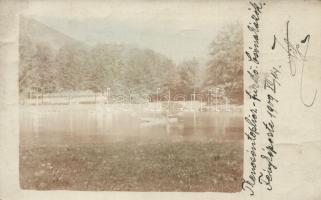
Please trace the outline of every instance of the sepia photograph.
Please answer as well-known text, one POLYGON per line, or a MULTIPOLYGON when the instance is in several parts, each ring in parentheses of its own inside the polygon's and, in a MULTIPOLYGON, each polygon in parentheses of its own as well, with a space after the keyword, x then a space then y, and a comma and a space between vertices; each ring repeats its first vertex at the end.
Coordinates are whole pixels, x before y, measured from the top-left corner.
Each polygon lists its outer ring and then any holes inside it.
POLYGON ((171 3, 161 4, 127 2, 126 5, 119 3, 112 3, 107 12, 101 12, 79 15, 71 10, 69 14, 58 14, 47 12, 24 13, 19 16, 19 171, 20 188, 26 190, 124 191, 157 192, 240 192, 242 188, 243 172, 244 133, 243 114, 244 97, 243 68, 243 25, 238 15, 224 3, 180 3, 174 7, 171 3))

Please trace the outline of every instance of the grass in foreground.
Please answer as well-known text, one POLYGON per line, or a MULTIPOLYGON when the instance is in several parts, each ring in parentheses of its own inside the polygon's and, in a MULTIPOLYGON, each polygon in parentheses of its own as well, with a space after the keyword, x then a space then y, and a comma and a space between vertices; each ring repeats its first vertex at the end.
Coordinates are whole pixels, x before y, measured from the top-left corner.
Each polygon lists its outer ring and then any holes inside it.
POLYGON ((81 145, 49 146, 44 146, 20 147, 20 184, 23 189, 35 189, 42 190, 55 189, 78 190, 92 190, 97 191, 101 190, 112 191, 195 191, 236 192, 240 191, 242 178, 243 166, 243 144, 242 141, 230 143, 216 143, 212 142, 202 143, 176 143, 142 144, 144 145, 121 143, 81 145))

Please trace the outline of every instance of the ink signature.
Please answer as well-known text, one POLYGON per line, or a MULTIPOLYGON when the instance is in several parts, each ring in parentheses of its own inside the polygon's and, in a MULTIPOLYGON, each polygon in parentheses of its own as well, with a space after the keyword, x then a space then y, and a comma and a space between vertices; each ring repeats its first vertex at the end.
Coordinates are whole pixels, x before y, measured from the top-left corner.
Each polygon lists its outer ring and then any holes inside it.
POLYGON ((286 52, 287 52, 289 67, 291 76, 296 76, 297 72, 297 62, 301 62, 300 85, 300 99, 303 104, 307 107, 311 107, 314 103, 316 99, 317 93, 317 89, 315 89, 314 95, 311 101, 307 103, 304 99, 303 96, 303 79, 305 64, 308 60, 306 58, 309 47, 310 40, 311 36, 310 35, 306 35, 304 39, 300 41, 300 43, 295 44, 290 41, 289 34, 289 25, 290 21, 287 21, 286 26, 286 36, 284 39, 284 43, 278 40, 276 36, 274 34, 274 39, 272 47, 272 51, 273 49, 274 51, 276 44, 280 45, 282 49, 286 52))

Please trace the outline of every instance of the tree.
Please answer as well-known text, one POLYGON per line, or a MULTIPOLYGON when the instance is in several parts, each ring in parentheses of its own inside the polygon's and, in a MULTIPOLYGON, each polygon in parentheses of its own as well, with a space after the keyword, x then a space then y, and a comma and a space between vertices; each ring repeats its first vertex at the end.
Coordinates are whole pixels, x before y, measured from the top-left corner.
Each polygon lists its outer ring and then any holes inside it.
POLYGON ((53 66, 53 57, 54 59, 53 53, 51 49, 47 44, 43 43, 33 44, 28 41, 24 41, 26 42, 22 45, 22 51, 20 51, 20 65, 19 80, 20 92, 37 92, 46 93, 54 91, 56 87, 56 81, 54 80, 56 72, 53 66), (27 49, 25 45, 29 45, 27 44, 31 45, 27 49))
POLYGON ((232 100, 236 103, 243 103, 243 38, 242 29, 240 24, 236 23, 227 26, 225 30, 221 31, 212 42, 210 45, 210 59, 207 65, 207 74, 206 81, 204 87, 205 90, 210 88, 217 87, 221 87, 226 91, 226 95, 232 100))
POLYGON ((179 93, 183 94, 187 99, 190 99, 192 94, 196 93, 200 88, 201 84, 200 74, 200 70, 198 62, 194 57, 194 59, 187 61, 182 62, 178 67, 179 79, 179 84, 178 89, 179 87, 179 93))
POLYGON ((88 54, 87 50, 79 46, 75 45, 65 45, 60 48, 57 54, 55 63, 58 73, 57 80, 59 83, 59 90, 66 91, 71 91, 84 90, 88 89, 89 82, 90 66, 88 54))

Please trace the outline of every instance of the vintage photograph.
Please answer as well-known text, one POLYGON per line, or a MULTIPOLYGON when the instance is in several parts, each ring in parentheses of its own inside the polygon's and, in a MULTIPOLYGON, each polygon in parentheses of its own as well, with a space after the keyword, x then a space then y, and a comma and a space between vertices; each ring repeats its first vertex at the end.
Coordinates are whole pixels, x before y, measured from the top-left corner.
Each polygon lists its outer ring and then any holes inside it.
POLYGON ((229 8, 220 4, 182 4, 178 6, 151 4, 145 6, 128 3, 113 5, 106 14, 78 15, 70 11, 69 15, 55 15, 51 13, 22 14, 19 18, 19 123, 20 131, 19 162, 20 188, 29 190, 128 191, 150 192, 154 191, 171 192, 240 192, 243 175, 243 41, 242 21, 229 8))

